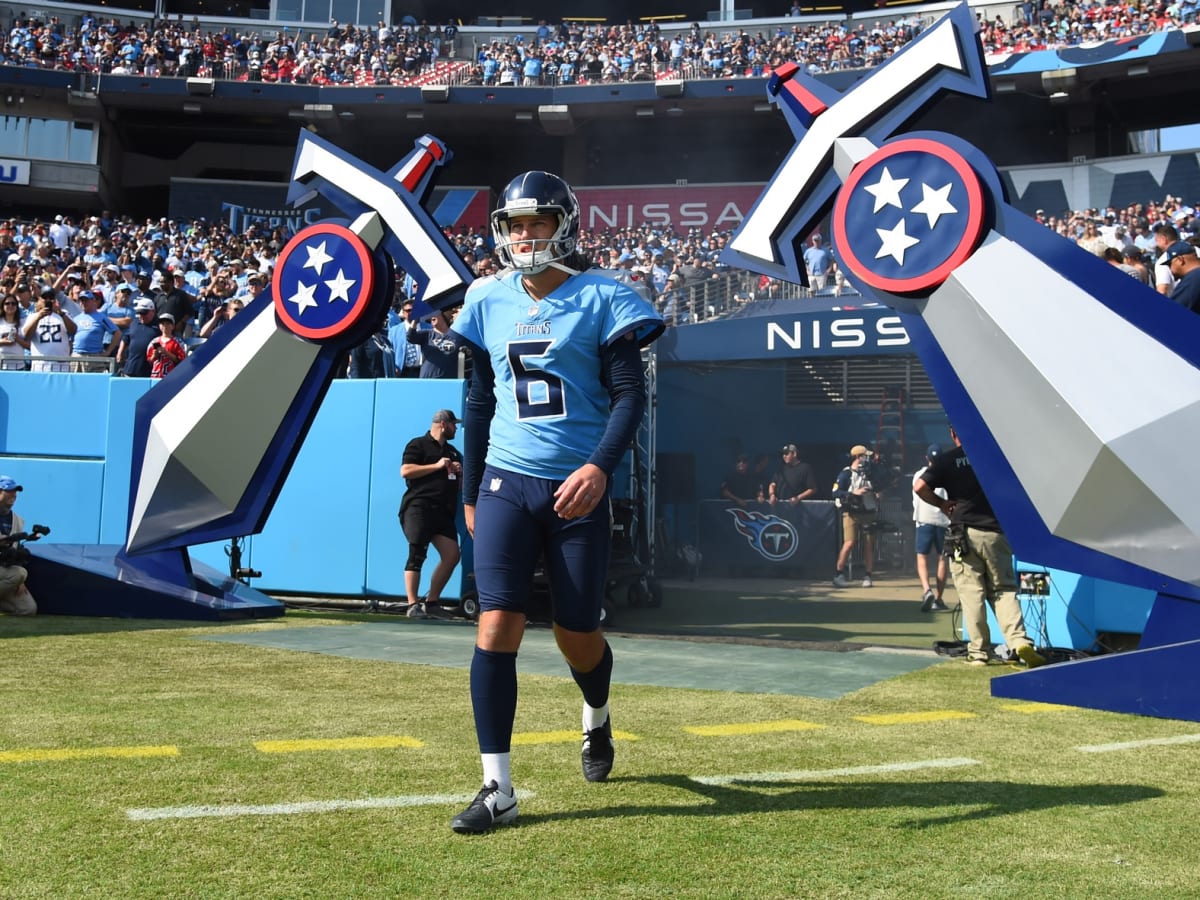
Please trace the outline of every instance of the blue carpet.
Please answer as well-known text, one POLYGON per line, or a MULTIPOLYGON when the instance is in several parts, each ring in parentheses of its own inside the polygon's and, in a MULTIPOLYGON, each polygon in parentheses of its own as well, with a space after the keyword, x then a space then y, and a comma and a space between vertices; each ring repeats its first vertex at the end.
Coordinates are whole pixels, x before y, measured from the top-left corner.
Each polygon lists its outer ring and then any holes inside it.
MULTIPOLYGON (((608 636, 615 656, 614 682, 665 687, 795 695, 831 700, 894 676, 921 669, 940 661, 934 654, 911 654, 862 650, 841 652, 736 644, 608 636)), ((272 629, 250 633, 206 636, 202 639, 277 649, 329 654, 351 658, 465 669, 471 659, 475 630, 469 622, 407 621, 272 629)), ((570 677, 549 629, 533 628, 526 632, 518 664, 520 672, 570 677)))

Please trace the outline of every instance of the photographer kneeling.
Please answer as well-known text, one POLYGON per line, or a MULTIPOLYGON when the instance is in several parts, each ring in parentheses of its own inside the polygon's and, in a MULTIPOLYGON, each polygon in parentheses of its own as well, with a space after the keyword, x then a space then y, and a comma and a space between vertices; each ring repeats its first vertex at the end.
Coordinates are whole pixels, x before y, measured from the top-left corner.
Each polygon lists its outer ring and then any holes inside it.
POLYGON ((28 570, 20 563, 25 552, 18 542, 10 539, 10 535, 24 533, 24 521, 12 509, 22 486, 9 476, 0 476, 0 612, 16 615, 35 615, 38 608, 26 585, 28 570))

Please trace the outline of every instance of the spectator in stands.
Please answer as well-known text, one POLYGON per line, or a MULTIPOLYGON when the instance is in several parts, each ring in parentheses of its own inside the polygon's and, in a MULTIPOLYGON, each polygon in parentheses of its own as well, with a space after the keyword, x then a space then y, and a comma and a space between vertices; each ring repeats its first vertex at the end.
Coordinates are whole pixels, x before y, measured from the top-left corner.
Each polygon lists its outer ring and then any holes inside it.
POLYGON ((151 366, 148 354, 149 345, 160 333, 156 323, 157 312, 153 301, 147 298, 141 298, 134 302, 135 320, 124 334, 120 343, 116 356, 119 374, 130 377, 151 377, 151 366))
POLYGON ((1163 258, 1176 282, 1170 298, 1174 302, 1195 312, 1200 312, 1200 264, 1195 245, 1185 241, 1177 241, 1165 250, 1163 258))
POLYGON ((1154 269, 1154 282, 1155 288, 1160 294, 1171 295, 1175 282, 1172 270, 1165 257, 1166 250, 1180 240, 1179 234, 1174 226, 1166 222, 1162 222, 1154 226, 1153 230, 1155 245, 1157 252, 1154 269))
MULTIPOLYGON (((76 328, 74 336, 74 355, 85 357, 114 357, 118 349, 122 332, 109 317, 99 310, 100 301, 93 292, 85 290, 79 293, 78 297, 83 311, 74 317, 76 328)), ((86 361, 77 361, 72 370, 79 372, 105 372, 110 371, 107 363, 90 363, 86 361)))
POLYGON ((0 370, 19 371, 26 369, 25 354, 30 342, 22 334, 20 302, 14 292, 3 296, 2 307, 0 314, 0 370))
POLYGON ((1106 246, 1101 254, 1103 259, 1115 268, 1136 279, 1140 280, 1141 275, 1137 269, 1132 266, 1126 264, 1124 254, 1122 251, 1110 246, 1106 246))
POLYGON ((409 327, 406 331, 406 341, 419 345, 422 353, 423 361, 420 374, 420 378, 458 378, 458 344, 450 333, 450 324, 444 312, 435 312, 427 317, 430 328, 409 327))
POLYGON ((71 354, 71 340, 76 330, 76 324, 70 316, 63 314, 54 289, 47 286, 42 289, 35 311, 27 316, 23 328, 23 335, 29 343, 29 348, 32 359, 30 369, 34 372, 66 372, 69 368, 68 358, 71 354))
POLYGON ((200 332, 200 337, 206 339, 212 335, 217 329, 237 316, 244 307, 244 301, 234 296, 218 307, 205 323, 200 332))
POLYGON ((1150 275, 1144 261, 1142 251, 1135 246, 1127 249, 1124 254, 1124 261, 1125 265, 1132 269, 1136 278, 1143 284, 1149 285, 1150 275))
POLYGON ((827 279, 831 271, 833 261, 831 253, 822 245, 822 238, 820 234, 814 234, 810 237, 809 246, 804 250, 803 259, 808 277, 810 291, 815 293, 822 290, 826 287, 827 279))
POLYGON ((145 355, 151 366, 151 379, 161 379, 171 372, 186 356, 186 348, 174 335, 175 325, 174 315, 167 313, 159 312, 157 319, 159 330, 159 336, 151 340, 145 355))
POLYGON ((401 304, 399 321, 389 329, 388 335, 395 352, 396 373, 399 378, 415 378, 420 377, 423 360, 421 348, 418 343, 408 341, 408 331, 419 326, 413 315, 413 300, 406 300, 401 304))

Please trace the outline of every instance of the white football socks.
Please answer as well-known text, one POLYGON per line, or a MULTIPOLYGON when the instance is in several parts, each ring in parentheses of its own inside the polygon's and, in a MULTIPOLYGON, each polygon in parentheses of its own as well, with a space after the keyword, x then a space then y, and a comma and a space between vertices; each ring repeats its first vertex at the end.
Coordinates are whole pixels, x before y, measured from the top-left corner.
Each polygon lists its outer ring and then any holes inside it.
POLYGON ((599 708, 590 707, 586 702, 583 704, 582 721, 582 727, 585 732, 601 727, 609 717, 609 705, 607 704, 599 708))
POLYGON ((495 781, 501 791, 508 795, 513 793, 510 764, 510 753, 482 753, 481 757, 483 772, 483 780, 484 786, 490 782, 495 781))

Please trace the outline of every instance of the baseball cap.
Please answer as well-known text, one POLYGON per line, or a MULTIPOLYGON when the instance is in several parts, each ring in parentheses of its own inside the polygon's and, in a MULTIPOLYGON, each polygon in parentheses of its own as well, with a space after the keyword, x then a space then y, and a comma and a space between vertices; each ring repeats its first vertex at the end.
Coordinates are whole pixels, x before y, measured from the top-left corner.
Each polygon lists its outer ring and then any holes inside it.
POLYGON ((871 451, 865 446, 860 444, 852 447, 850 451, 850 455, 852 458, 864 455, 868 455, 871 451))
POLYGON ((941 449, 940 445, 936 444, 930 444, 926 451, 926 457, 931 460, 940 455, 941 449))
POLYGON ((783 446, 781 452, 783 454, 794 453, 798 453, 798 449, 796 445, 790 443, 783 446))
POLYGON ((1173 260, 1182 256, 1189 255, 1196 255, 1196 248, 1191 244, 1186 241, 1181 240, 1173 243, 1166 249, 1163 255, 1162 261, 1168 263, 1173 260))
POLYGON ((10 476, 4 475, 0 477, 0 491, 13 491, 18 492, 23 490, 23 486, 19 484, 10 476))
POLYGON ((125 292, 132 293, 133 289, 131 285, 127 284, 122 284, 116 288, 116 292, 125 292))
POLYGON ((175 318, 173 314, 167 313, 163 313, 158 316, 158 321, 169 321, 174 324, 175 322, 175 318))
POLYGON ((448 409, 443 409, 435 412, 432 418, 432 423, 443 423, 448 422, 457 424, 458 421, 455 413, 448 409))
POLYGON ((135 301, 134 308, 136 312, 153 312, 156 308, 154 302, 146 297, 135 301))
POLYGON ((57 296, 57 291, 51 286, 47 285, 42 287, 39 293, 40 297, 53 297, 57 296))

